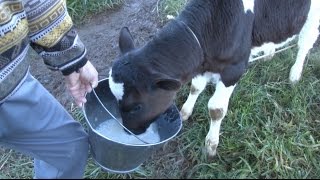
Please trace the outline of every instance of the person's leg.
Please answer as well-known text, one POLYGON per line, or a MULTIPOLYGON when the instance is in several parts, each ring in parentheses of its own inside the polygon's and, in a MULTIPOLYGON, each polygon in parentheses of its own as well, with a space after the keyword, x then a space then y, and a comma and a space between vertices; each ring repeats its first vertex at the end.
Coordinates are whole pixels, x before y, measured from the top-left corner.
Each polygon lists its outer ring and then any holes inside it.
POLYGON ((24 82, 19 89, 2 104, 0 106, 0 145, 11 148, 31 156, 35 158, 35 173, 34 178, 82 178, 87 160, 89 147, 88 136, 79 122, 75 121, 57 100, 35 79, 29 74, 24 82))

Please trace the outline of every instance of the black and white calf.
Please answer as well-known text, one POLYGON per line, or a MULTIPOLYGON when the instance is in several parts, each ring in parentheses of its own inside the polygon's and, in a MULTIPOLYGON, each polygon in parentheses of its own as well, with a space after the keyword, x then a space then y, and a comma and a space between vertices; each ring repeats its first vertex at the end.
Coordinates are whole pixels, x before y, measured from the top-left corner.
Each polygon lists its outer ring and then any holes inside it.
POLYGON ((314 0, 227 0, 191 0, 176 19, 169 22, 154 38, 141 48, 135 48, 131 35, 127 28, 121 29, 119 44, 122 54, 114 63, 110 71, 109 82, 111 90, 118 100, 124 126, 138 134, 144 132, 154 118, 167 109, 173 102, 176 94, 182 86, 192 80, 191 91, 181 110, 181 114, 184 120, 188 119, 192 113, 196 99, 206 86, 208 82, 216 82, 216 89, 208 104, 211 119, 210 128, 205 141, 209 155, 215 155, 219 140, 220 125, 227 112, 229 99, 237 83, 246 70, 250 57, 251 52, 270 43, 279 44, 296 35, 300 36, 298 42, 299 49, 296 61, 290 71, 290 80, 296 83, 300 78, 305 58, 315 42, 319 33, 318 29, 320 17, 320 0, 314 0))

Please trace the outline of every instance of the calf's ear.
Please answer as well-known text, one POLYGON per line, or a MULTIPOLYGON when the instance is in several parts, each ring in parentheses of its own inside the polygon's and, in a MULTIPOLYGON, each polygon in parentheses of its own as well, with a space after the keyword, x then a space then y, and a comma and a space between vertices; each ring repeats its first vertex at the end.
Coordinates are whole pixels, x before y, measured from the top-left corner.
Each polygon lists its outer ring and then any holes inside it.
POLYGON ((155 84, 156 84, 157 87, 165 90, 171 91, 175 91, 179 90, 181 86, 181 82, 175 79, 158 79, 155 84))
POLYGON ((120 32, 119 41, 119 47, 122 54, 124 54, 132 50, 133 48, 134 50, 134 44, 132 36, 128 28, 129 27, 123 27, 120 32))

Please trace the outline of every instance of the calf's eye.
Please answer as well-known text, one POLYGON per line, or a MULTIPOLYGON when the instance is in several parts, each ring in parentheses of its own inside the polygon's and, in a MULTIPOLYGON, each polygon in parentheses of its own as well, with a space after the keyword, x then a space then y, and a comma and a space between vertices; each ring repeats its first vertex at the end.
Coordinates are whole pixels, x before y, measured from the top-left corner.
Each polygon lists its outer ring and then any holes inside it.
POLYGON ((142 105, 140 104, 135 106, 130 110, 130 114, 131 112, 132 114, 137 112, 141 110, 142 109, 142 105))

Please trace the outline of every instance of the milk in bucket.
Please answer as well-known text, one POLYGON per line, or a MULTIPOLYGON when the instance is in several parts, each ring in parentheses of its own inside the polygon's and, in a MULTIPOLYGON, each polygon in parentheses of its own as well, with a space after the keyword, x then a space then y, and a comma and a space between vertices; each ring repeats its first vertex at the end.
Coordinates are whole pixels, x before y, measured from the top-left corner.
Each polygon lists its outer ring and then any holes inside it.
MULTIPOLYGON (((114 141, 127 144, 146 144, 132 135, 126 132, 125 131, 121 125, 113 119, 109 119, 106 121, 101 123, 96 129, 96 130, 104 136, 114 141)), ((160 137, 158 132, 158 128, 156 123, 152 123, 143 134, 135 135, 139 137, 139 138, 149 143, 156 143, 160 142, 160 137)), ((119 119, 120 123, 121 122, 123 120, 119 119)))

